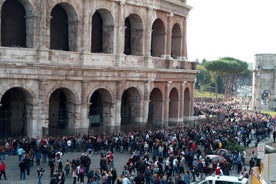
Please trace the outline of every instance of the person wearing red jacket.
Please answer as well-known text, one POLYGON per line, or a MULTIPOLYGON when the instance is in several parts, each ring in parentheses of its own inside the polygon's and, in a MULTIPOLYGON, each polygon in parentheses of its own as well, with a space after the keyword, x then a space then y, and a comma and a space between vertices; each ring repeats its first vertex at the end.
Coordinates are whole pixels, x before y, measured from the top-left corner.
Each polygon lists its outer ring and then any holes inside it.
POLYGON ((6 164, 4 160, 2 160, 0 164, 0 181, 3 173, 4 176, 4 179, 7 180, 6 175, 6 164))

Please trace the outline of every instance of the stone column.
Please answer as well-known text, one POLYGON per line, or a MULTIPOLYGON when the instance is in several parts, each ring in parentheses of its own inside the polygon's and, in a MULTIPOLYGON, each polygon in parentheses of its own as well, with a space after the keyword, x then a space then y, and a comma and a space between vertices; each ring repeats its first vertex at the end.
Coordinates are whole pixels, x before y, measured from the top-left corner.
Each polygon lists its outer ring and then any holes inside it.
POLYGON ((46 16, 46 28, 45 33, 46 31, 45 36, 45 44, 46 48, 50 49, 50 29, 52 16, 46 16))
POLYGON ((73 51, 78 52, 79 50, 79 43, 77 39, 81 38, 77 35, 80 35, 79 24, 82 25, 82 22, 78 22, 78 20, 72 20, 67 22, 68 24, 68 37, 69 41, 68 39, 69 45, 69 51, 73 51))
POLYGON ((121 81, 116 81, 116 94, 115 109, 115 126, 120 126, 121 124, 121 98, 123 86, 123 82, 121 81))
POLYGON ((173 81, 168 81, 165 85, 165 94, 164 109, 164 120, 163 118, 164 124, 163 122, 164 127, 168 127, 169 115, 169 100, 170 102, 169 96, 170 90, 170 86, 172 82, 173 81))
POLYGON ((45 0, 40 0, 38 3, 39 9, 40 9, 38 14, 36 15, 34 23, 34 35, 35 33, 34 40, 34 47, 37 48, 37 62, 40 63, 49 63, 48 56, 49 54, 48 49, 49 51, 49 47, 47 47, 47 27, 47 22, 46 18, 47 16, 46 11, 47 7, 46 2, 45 0))
MULTIPOLYGON (((47 91, 46 86, 48 85, 46 80, 42 79, 41 78, 38 82, 38 92, 39 92, 38 96, 37 105, 36 104, 37 112, 36 110, 37 116, 37 124, 39 124, 39 127, 38 125, 37 129, 39 133, 41 130, 41 135, 43 134, 42 130, 43 128, 48 129, 49 127, 49 99, 46 98, 46 95, 47 91)), ((44 132, 44 133, 48 134, 50 132, 44 132)))
POLYGON ((183 23, 183 28, 182 43, 182 50, 181 57, 184 59, 188 58, 187 57, 187 42, 186 37, 187 23, 187 18, 184 18, 183 23))
POLYGON ((168 23, 167 27, 166 36, 165 42, 166 42, 165 52, 166 56, 164 56, 168 59, 171 59, 172 45, 171 46, 172 38, 172 19, 174 15, 173 13, 169 13, 168 16, 168 23))
POLYGON ((27 16, 25 17, 26 21, 26 47, 29 48, 33 48, 34 46, 34 29, 36 26, 35 22, 34 19, 35 21, 35 16, 33 15, 29 15, 31 16, 27 16))
MULTIPOLYGON (((90 17, 88 10, 90 10, 86 7, 90 7, 94 6, 87 1, 88 0, 83 0, 83 7, 82 24, 78 24, 81 25, 78 30, 80 34, 78 34, 79 41, 78 42, 79 45, 78 50, 80 54, 80 63, 82 66, 85 62, 85 61, 89 56, 91 52, 91 38, 92 26, 92 22, 89 23, 90 17)), ((92 21, 92 17, 91 16, 91 21, 92 21)))
MULTIPOLYGON (((87 0, 83 0, 83 9, 82 26, 80 30, 82 30, 79 32, 83 33, 80 35, 79 33, 80 43, 80 51, 89 52, 91 51, 91 35, 92 29, 91 31, 92 26, 92 22, 89 23, 90 17, 88 10, 90 10, 86 7, 92 6, 87 0)), ((92 17, 91 16, 91 21, 92 21, 92 17)))
POLYGON ((34 29, 38 36, 37 40, 35 39, 38 42, 35 44, 38 44, 37 47, 39 50, 48 48, 50 48, 46 46, 47 32, 47 28, 50 28, 48 27, 47 26, 47 16, 46 12, 47 8, 46 1, 44 0, 40 0, 39 3, 40 13, 41 14, 37 15, 37 20, 35 22, 34 29))
POLYGON ((125 24, 124 22, 125 18, 124 13, 125 3, 121 1, 118 6, 118 16, 117 27, 115 24, 115 36, 116 34, 114 41, 115 39, 114 48, 114 52, 116 55, 115 66, 119 67, 122 64, 120 63, 124 63, 125 59, 124 51, 125 29, 125 24))
POLYGON ((87 97, 87 90, 86 86, 90 85, 89 84, 88 81, 84 80, 81 84, 81 101, 79 113, 79 121, 75 123, 76 128, 86 128, 89 129, 90 125, 89 124, 89 109, 91 104, 89 103, 90 97, 87 97), (81 127, 81 123, 83 126, 81 127))
POLYGON ((147 123, 148 121, 149 105, 149 97, 150 83, 149 81, 145 81, 144 84, 144 94, 143 107, 144 107, 143 111, 143 115, 142 122, 147 123))
POLYGON ((187 81, 182 81, 184 82, 180 83, 180 95, 179 104, 180 102, 179 109, 180 107, 179 112, 179 118, 183 125, 184 110, 184 93, 187 81))
POLYGON ((189 116, 192 116, 194 113, 194 106, 193 108, 194 100, 194 96, 195 82, 193 81, 191 81, 190 84, 191 87, 190 88, 191 92, 190 93, 191 96, 189 97, 191 98, 190 102, 189 106, 190 104, 190 108, 188 109, 190 109, 189 116))
POLYGON ((143 52, 145 56, 145 61, 144 66, 147 68, 153 68, 153 66, 151 54, 151 47, 152 31, 152 20, 154 16, 154 12, 152 8, 148 8, 147 11, 147 19, 145 32, 144 37, 145 35, 144 42, 144 52, 143 52))

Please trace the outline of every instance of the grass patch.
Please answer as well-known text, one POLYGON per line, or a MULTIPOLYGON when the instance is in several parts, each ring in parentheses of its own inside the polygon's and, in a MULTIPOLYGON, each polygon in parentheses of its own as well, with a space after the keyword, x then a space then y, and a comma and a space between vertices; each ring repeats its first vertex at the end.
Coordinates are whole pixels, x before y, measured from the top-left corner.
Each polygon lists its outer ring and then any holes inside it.
MULTIPOLYGON (((195 91, 195 97, 200 98, 215 98, 215 93, 211 92, 211 93, 207 91, 204 91, 200 90, 202 91, 196 90, 195 91)), ((223 98, 223 95, 222 94, 218 94, 217 97, 219 98, 223 98)))
POLYGON ((263 113, 269 114, 273 117, 275 117, 276 116, 276 112, 274 111, 260 111, 263 113))

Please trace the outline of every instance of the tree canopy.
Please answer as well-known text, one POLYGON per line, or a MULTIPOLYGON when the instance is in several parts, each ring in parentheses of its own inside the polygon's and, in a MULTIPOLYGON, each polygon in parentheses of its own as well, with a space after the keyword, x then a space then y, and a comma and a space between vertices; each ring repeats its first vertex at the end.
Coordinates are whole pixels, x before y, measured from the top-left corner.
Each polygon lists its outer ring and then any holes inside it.
MULTIPOLYGON (((226 100, 229 99, 232 94, 234 88, 235 91, 237 88, 236 83, 237 85, 237 80, 240 76, 247 75, 248 75, 248 64, 245 62, 235 58, 229 57, 222 57, 224 58, 220 58, 217 60, 210 61, 206 61, 202 64, 206 69, 214 73, 216 79, 219 75, 220 76, 223 82, 224 86, 224 92, 226 100)), ((215 82, 215 90, 217 94, 217 82, 215 82)))

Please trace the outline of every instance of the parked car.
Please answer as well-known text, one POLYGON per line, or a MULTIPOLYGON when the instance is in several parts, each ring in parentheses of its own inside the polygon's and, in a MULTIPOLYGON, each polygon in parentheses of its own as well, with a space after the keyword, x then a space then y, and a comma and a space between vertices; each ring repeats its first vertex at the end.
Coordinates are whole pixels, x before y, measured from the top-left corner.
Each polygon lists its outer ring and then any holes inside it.
POLYGON ((213 176, 208 176, 202 181, 197 183, 200 184, 248 184, 248 179, 243 177, 231 176, 225 176, 215 175, 211 175, 213 176))
POLYGON ((206 155, 207 159, 208 158, 213 162, 220 163, 224 163, 228 161, 221 155, 217 154, 213 154, 211 155, 206 155))

